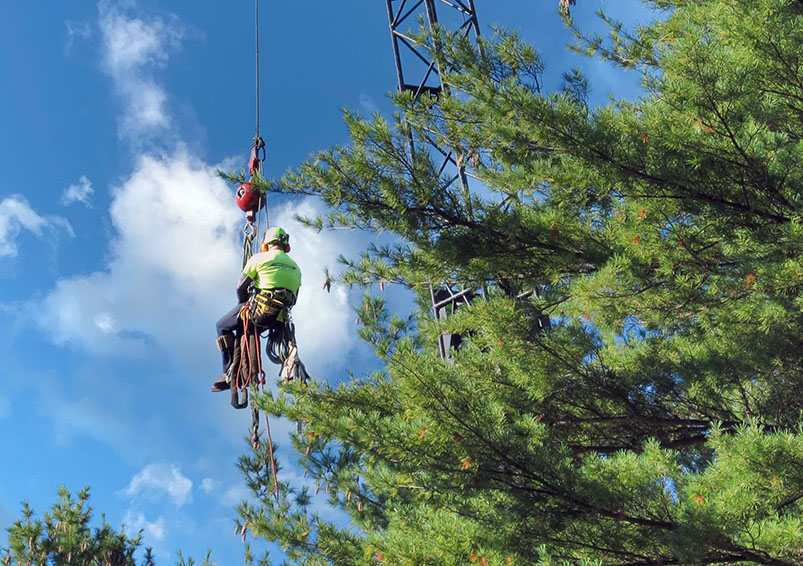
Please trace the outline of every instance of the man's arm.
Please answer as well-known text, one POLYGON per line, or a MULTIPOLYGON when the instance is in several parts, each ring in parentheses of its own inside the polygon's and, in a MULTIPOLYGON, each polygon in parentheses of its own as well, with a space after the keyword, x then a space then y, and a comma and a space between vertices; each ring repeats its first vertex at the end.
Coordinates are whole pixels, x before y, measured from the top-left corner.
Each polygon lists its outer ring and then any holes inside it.
POLYGON ((249 288, 253 281, 246 273, 242 273, 238 281, 236 290, 237 294, 238 302, 243 303, 247 301, 249 297, 249 288))

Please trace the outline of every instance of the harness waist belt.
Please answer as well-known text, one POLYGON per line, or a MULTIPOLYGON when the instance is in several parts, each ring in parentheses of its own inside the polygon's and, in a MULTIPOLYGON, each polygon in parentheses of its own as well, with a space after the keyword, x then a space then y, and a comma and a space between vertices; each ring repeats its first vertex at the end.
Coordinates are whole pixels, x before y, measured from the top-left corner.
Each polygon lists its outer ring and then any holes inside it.
POLYGON ((276 288, 274 289, 260 289, 251 299, 249 303, 249 311, 254 322, 258 324, 268 318, 273 317, 282 311, 290 308, 295 304, 296 296, 292 291, 282 288, 276 288))

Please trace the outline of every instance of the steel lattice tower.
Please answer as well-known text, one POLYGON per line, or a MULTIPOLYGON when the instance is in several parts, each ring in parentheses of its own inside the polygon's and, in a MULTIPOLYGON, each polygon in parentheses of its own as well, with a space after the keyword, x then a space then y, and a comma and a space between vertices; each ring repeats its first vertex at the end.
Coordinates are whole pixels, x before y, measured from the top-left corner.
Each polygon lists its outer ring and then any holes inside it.
MULTIPOLYGON (((440 25, 449 31, 460 34, 474 42, 478 47, 479 27, 473 0, 386 0, 387 10, 397 76, 397 84, 399 92, 410 91, 416 96, 424 95, 437 96, 449 87, 441 81, 441 71, 432 51, 438 47, 431 45, 425 46, 417 45, 409 32, 418 28, 423 20, 431 37, 433 29, 436 25, 440 25), (442 19, 439 19, 436 7, 440 7, 442 19)), ((459 182, 464 193, 468 195, 468 182, 464 167, 457 162, 452 148, 444 148, 433 142, 427 144, 433 158, 440 156, 443 161, 438 171, 442 173, 450 168, 456 172, 448 184, 459 182)), ((410 142, 411 153, 416 151, 411 137, 410 142)))
MULTIPOLYGON (((433 39, 429 45, 417 45, 409 30, 417 30, 423 21, 431 38, 434 27, 438 25, 451 32, 461 34, 475 43, 478 49, 479 27, 473 0, 386 0, 388 17, 399 92, 412 92, 416 97, 424 95, 436 97, 449 88, 442 81, 440 68, 433 52, 437 47, 433 39), (438 19, 437 7, 442 9, 442 20, 438 19)), ((442 159, 438 173, 453 172, 446 186, 459 183, 463 194, 469 195, 468 179, 463 166, 457 162, 453 149, 442 147, 431 140, 424 149, 434 159, 442 159)), ((443 319, 461 304, 466 304, 473 294, 469 289, 455 293, 450 284, 436 290, 431 288, 432 309, 436 318, 443 319)), ((448 359, 450 350, 460 344, 460 336, 446 334, 439 337, 440 355, 448 359)), ((411 135, 409 139, 411 157, 417 151, 411 135)))
POLYGON ((416 29, 423 18, 431 35, 434 25, 441 23, 446 29, 460 33, 476 41, 480 33, 473 0, 386 0, 391 35, 398 82, 399 91, 411 91, 418 95, 424 92, 437 95, 443 88, 440 78, 440 70, 429 48, 415 45, 414 39, 407 34, 410 29, 416 29), (439 22, 436 6, 446 7, 449 11, 444 18, 444 22, 439 22), (416 60, 420 65, 415 66, 416 60))
MULTIPOLYGON (((436 97, 449 88, 443 83, 439 66, 433 52, 438 46, 433 38, 433 29, 437 25, 448 31, 469 39, 480 49, 479 40, 480 32, 473 0, 386 0, 387 10, 399 92, 412 92, 416 97, 424 95, 436 97), (419 30, 422 21, 431 37, 428 45, 417 45, 409 30, 419 30), (436 8, 442 9, 440 20, 436 8)), ((448 282, 437 289, 431 288, 432 310, 436 319, 445 319, 460 305, 467 304, 477 295, 477 290, 469 288, 454 289, 448 282)), ((440 175, 448 170, 455 172, 447 184, 459 183, 463 194, 469 195, 468 179, 464 167, 456 159, 452 148, 442 147, 428 139, 426 151, 434 158, 441 155, 442 163, 438 170, 440 175)), ((457 347, 462 339, 459 335, 445 334, 438 337, 441 357, 447 360, 450 356, 450 350, 457 347)), ((537 321, 538 331, 550 328, 549 316, 541 315, 537 321)), ((518 295, 518 299, 539 294, 535 289, 518 295)), ((416 152, 412 135, 409 139, 411 156, 416 152)))

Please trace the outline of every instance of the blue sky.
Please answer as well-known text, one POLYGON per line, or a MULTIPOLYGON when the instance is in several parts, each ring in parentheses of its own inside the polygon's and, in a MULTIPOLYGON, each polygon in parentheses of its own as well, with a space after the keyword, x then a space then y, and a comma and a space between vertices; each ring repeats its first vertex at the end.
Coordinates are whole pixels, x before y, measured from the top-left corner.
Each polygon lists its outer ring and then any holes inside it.
MULTIPOLYGON (((0 353, 0 546, 24 499, 41 514, 54 502, 59 484, 74 491, 91 485, 93 506, 113 524, 144 529, 144 544, 155 548, 160 565, 174 563, 176 550, 201 558, 210 547, 218 564, 242 561, 242 543, 233 533, 234 505, 248 495, 235 462, 244 449, 250 415, 230 408, 227 395, 215 396, 208 387, 218 375, 219 356, 214 343, 214 321, 232 305, 239 268, 241 214, 234 204, 233 189, 218 178, 215 171, 245 168, 255 125, 253 3, 128 0, 34 4, 21 0, 3 0, 0 9, 0 321, 4 330, 0 353)), ((304 160, 313 151, 346 141, 340 110, 345 107, 367 114, 392 111, 386 97, 396 83, 384 1, 354 0, 347 2, 260 2, 261 133, 268 145, 265 173, 272 177, 304 160)), ((323 292, 323 271, 340 253, 355 254, 365 242, 357 235, 341 231, 315 234, 295 226, 292 214, 313 215, 322 208, 315 200, 270 197, 270 219, 291 231, 293 254, 304 272, 304 283, 294 315, 301 356, 312 376, 334 382, 374 366, 370 351, 358 341, 353 309, 360 292, 337 288, 323 292)), ((557 0, 474 0, 484 35, 492 23, 518 29, 545 54, 545 89, 558 88, 561 72, 578 65, 591 76, 594 103, 604 102, 608 92, 633 96, 635 83, 606 67, 578 58, 564 49, 569 37, 556 13, 557 0)), ((647 14, 632 1, 579 0, 574 17, 589 22, 600 5, 621 18, 646 20, 647 14)), ((284 478, 304 482, 288 453, 280 450, 284 478)), ((271 428, 280 445, 293 425, 277 421, 271 428)))

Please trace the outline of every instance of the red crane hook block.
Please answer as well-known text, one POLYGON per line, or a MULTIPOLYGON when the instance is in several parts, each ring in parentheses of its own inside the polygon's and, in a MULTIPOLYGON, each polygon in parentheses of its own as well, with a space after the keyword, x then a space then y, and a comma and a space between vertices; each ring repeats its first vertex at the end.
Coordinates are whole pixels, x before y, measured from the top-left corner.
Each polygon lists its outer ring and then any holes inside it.
POLYGON ((246 182, 239 187, 236 193, 236 201, 239 208, 244 211, 247 212, 251 211, 256 212, 264 206, 265 202, 260 193, 252 183, 246 182))

